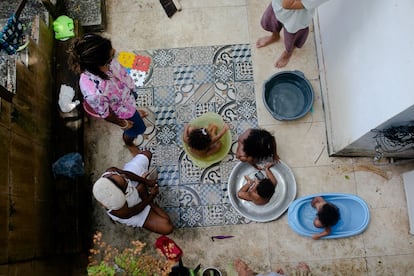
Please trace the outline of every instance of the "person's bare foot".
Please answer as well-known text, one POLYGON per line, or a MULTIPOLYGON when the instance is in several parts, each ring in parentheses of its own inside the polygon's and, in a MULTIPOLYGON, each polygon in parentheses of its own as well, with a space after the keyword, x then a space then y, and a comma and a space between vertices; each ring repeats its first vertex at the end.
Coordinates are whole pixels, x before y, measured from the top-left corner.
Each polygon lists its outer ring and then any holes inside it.
POLYGON ((259 38, 256 43, 256 47, 259 48, 265 47, 266 46, 279 40, 280 39, 280 35, 277 33, 272 33, 272 35, 267 36, 259 38))
POLYGON ((252 276, 255 274, 248 266, 248 265, 241 260, 239 259, 235 259, 234 262, 234 267, 239 276, 252 276))
POLYGON ((299 262, 296 268, 297 272, 296 270, 297 274, 295 275, 302 276, 306 276, 311 275, 309 266, 305 263, 303 262, 299 262))
POLYGON ((289 61, 291 56, 292 56, 292 52, 290 53, 285 50, 284 51, 276 62, 274 67, 281 68, 287 65, 289 61))
POLYGON ((280 268, 276 270, 276 274, 277 273, 281 275, 285 275, 284 270, 281 268, 280 268))

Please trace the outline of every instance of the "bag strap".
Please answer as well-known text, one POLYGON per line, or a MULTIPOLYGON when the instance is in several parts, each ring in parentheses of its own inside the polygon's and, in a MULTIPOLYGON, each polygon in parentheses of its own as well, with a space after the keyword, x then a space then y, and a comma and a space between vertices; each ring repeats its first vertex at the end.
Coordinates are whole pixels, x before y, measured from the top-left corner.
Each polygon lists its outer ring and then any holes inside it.
POLYGON ((27 1, 28 0, 22 0, 19 5, 16 11, 15 12, 16 17, 19 17, 23 9, 24 8, 27 1))

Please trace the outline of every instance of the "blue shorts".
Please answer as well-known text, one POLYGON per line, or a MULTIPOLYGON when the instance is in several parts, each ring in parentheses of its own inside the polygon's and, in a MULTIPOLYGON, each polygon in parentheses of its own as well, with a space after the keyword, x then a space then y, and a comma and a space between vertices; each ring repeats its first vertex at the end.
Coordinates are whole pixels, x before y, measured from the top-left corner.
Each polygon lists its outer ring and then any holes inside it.
POLYGON ((133 127, 124 131, 124 133, 127 137, 131 138, 135 138, 139 135, 140 135, 144 133, 146 129, 146 127, 143 120, 140 116, 138 112, 139 111, 135 111, 134 115, 130 118, 126 120, 133 121, 133 127))

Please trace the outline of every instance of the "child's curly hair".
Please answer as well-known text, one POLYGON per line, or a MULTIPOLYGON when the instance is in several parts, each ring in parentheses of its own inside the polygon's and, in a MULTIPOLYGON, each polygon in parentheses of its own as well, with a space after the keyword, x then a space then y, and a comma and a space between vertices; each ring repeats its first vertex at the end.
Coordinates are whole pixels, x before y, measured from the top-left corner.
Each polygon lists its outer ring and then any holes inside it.
POLYGON ((334 225, 339 221, 340 215, 338 207, 331 203, 327 203, 322 206, 322 208, 318 211, 317 215, 319 219, 319 220, 324 227, 329 227, 334 225))
POLYGON ((273 195, 275 192, 275 185, 267 178, 260 180, 257 186, 257 192, 262 198, 266 199, 270 199, 273 195))
POLYGON ((204 150, 208 149, 211 143, 211 138, 209 134, 205 128, 199 128, 192 130, 189 134, 188 139, 188 143, 190 147, 195 149, 198 150, 204 150))
POLYGON ((244 149, 245 154, 252 157, 257 160, 262 160, 268 157, 272 157, 272 159, 277 159, 276 148, 276 142, 274 136, 267 131, 263 129, 251 129, 250 133, 243 143, 244 149))
POLYGON ((111 55, 112 45, 110 40, 103 37, 99 35, 93 34, 86 34, 79 38, 74 38, 67 52, 69 56, 68 57, 68 64, 71 70, 79 74, 86 70, 93 74, 98 76, 103 79, 108 79, 109 77, 103 72, 99 68, 100 66, 104 66, 112 59, 111 55))

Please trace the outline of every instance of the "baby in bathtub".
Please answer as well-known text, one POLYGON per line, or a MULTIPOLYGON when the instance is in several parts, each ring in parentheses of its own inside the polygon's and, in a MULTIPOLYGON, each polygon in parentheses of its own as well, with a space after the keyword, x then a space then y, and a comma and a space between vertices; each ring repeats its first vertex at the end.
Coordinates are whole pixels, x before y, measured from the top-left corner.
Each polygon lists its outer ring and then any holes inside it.
POLYGON ((313 223, 315 227, 320 228, 324 228, 323 232, 313 235, 312 238, 316 240, 331 233, 331 227, 335 225, 339 221, 340 215, 338 207, 333 204, 325 201, 322 197, 318 196, 312 199, 311 206, 317 209, 317 215, 313 223))
POLYGON ((265 165, 264 168, 266 175, 266 177, 259 171, 255 174, 256 178, 252 179, 246 175, 244 176, 247 182, 241 188, 238 192, 238 197, 243 200, 250 201, 257 205, 263 205, 269 202, 275 191, 277 183, 277 181, 270 169, 275 163, 271 162, 265 165))

